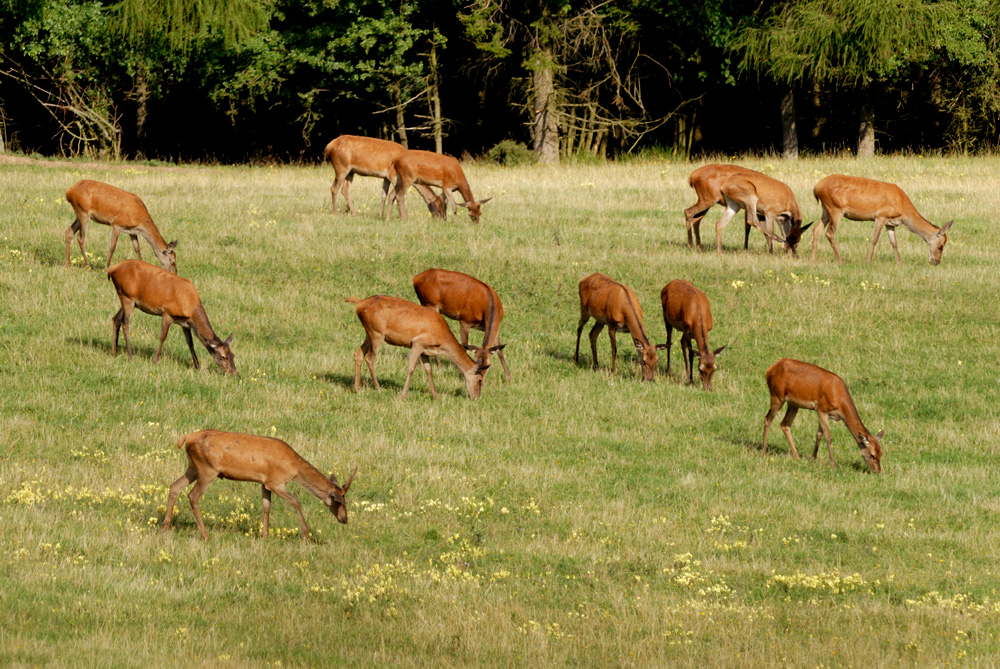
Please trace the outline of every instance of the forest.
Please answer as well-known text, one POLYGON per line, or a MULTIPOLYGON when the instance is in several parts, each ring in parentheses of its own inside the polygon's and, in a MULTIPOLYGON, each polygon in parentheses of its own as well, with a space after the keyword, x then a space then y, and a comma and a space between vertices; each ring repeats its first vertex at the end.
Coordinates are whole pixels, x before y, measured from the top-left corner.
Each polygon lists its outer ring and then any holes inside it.
POLYGON ((762 0, 528 0, 203 0, 0 0, 0 151, 101 158, 234 163, 250 161, 317 162, 327 141, 344 133, 392 138, 406 145, 456 155, 487 156, 503 164, 617 157, 643 151, 662 151, 683 157, 723 153, 776 153, 792 159, 802 153, 982 153, 996 150, 1000 117, 1000 4, 993 0, 762 0))

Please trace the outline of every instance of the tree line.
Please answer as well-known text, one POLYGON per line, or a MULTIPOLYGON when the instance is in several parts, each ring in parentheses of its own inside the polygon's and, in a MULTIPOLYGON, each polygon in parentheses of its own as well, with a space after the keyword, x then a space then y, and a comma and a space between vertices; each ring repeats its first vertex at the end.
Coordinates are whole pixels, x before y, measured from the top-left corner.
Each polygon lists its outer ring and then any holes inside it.
POLYGON ((412 148, 491 156, 502 162, 614 156, 658 147, 679 155, 773 151, 793 158, 802 152, 852 151, 863 157, 878 151, 991 151, 997 146, 1000 117, 1000 2, 996 0, 754 0, 333 0, 0 0, 0 150, 121 158, 239 161, 262 159, 318 161, 327 140, 344 133, 392 138, 412 148))

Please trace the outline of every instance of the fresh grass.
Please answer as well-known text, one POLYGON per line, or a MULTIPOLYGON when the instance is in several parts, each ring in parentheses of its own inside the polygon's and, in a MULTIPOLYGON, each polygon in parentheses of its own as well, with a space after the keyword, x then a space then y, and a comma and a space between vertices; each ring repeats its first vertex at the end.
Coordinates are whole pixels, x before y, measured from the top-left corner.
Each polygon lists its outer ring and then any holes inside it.
MULTIPOLYGON (((686 250, 682 210, 694 201, 685 177, 697 165, 650 158, 621 164, 510 168, 467 166, 476 197, 494 197, 475 228, 464 213, 442 223, 415 208, 408 222, 378 220, 378 181, 358 177, 353 194, 360 216, 331 215, 327 167, 0 166, 0 514, 0 664, 11 666, 560 666, 995 666, 1000 649, 998 345, 1000 250, 996 226, 998 158, 742 160, 791 184, 809 221, 819 214, 810 187, 827 173, 851 173, 900 183, 929 220, 956 220, 940 267, 928 266, 924 241, 900 228, 901 266, 884 238, 871 265, 864 263, 873 224, 844 221, 837 236, 846 264, 837 267, 824 238, 818 262, 808 263, 809 234, 797 259, 766 253, 758 232, 744 254, 739 218, 724 232, 725 254, 686 250), (135 312, 132 360, 108 355, 117 297, 102 271, 110 230, 91 224, 88 244, 96 270, 63 267, 63 232, 73 217, 63 191, 86 176, 141 194, 166 240, 178 239, 178 271, 195 282, 220 337, 233 333, 240 378, 224 377, 201 348, 202 371, 193 370, 181 333, 171 332, 159 365, 152 364, 160 320, 135 312), (408 351, 384 346, 376 367, 384 391, 352 392, 354 353, 364 334, 345 297, 390 294, 413 299, 411 277, 430 266, 469 272, 494 286, 506 307, 501 333, 514 381, 492 370, 480 401, 471 401, 451 364, 435 372, 441 399, 433 403, 419 368, 407 400, 400 399, 408 351), (361 468, 348 497, 351 524, 341 527, 316 499, 295 485, 316 539, 300 543, 293 510, 275 498, 270 541, 260 540, 260 490, 252 484, 218 481, 202 499, 210 540, 202 542, 183 498, 172 532, 159 532, 169 484, 186 469, 176 437, 204 427, 279 436, 325 472, 361 468), (656 342, 664 339, 657 294, 670 279, 687 278, 707 292, 714 309, 713 348, 726 343, 711 394, 686 384, 676 341, 671 374, 643 384, 627 335, 619 337, 618 376, 610 377, 607 335, 599 339, 600 370, 594 373, 585 328, 579 366, 573 363, 580 277, 602 271, 635 288, 656 342), (836 470, 821 459, 792 460, 779 429, 771 430, 769 455, 760 457, 766 366, 786 355, 819 364, 846 379, 869 430, 886 429, 882 476, 869 474, 844 426, 833 423, 836 470)), ((801 451, 810 454, 817 416, 802 410, 793 430, 801 451)), ((715 208, 701 228, 714 247, 715 208)), ((115 259, 132 257, 129 243, 121 243, 115 259)))

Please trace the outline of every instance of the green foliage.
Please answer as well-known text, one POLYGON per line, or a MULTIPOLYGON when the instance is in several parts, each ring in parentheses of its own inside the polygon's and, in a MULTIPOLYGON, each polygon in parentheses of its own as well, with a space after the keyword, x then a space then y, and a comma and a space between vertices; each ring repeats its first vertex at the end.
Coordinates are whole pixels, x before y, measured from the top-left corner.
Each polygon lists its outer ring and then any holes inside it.
POLYGON ((537 157, 535 153, 524 144, 510 140, 504 140, 489 149, 486 155, 489 160, 502 166, 509 167, 514 167, 533 164, 537 162, 537 157))

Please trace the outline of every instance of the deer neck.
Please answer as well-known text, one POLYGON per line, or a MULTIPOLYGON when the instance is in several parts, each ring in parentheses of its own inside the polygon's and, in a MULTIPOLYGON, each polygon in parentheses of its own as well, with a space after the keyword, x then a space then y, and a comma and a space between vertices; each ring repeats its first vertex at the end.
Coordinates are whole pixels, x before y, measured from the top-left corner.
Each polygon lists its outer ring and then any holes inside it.
POLYGON ((911 212, 899 219, 902 225, 915 234, 927 241, 931 238, 939 233, 940 227, 936 226, 926 219, 913 208, 911 212))
POLYGON ((192 316, 188 321, 198 338, 206 348, 210 349, 214 345, 221 345, 222 343, 217 336, 210 323, 206 312, 203 305, 199 304, 192 316))
POLYGON ((499 337, 498 332, 499 328, 499 324, 497 316, 497 299, 493 291, 487 288, 489 296, 489 303, 487 315, 484 325, 484 332, 483 347, 489 347, 498 344, 499 337))
POLYGON ((862 422, 852 398, 848 395, 847 400, 841 408, 844 418, 844 422, 859 446, 864 446, 863 437, 870 439, 871 435, 862 422))
POLYGON ((467 179, 463 175, 456 183, 456 189, 460 192, 466 203, 476 201, 473 195, 467 179))
POLYGON ((625 323, 633 339, 642 343, 644 348, 652 345, 646 335, 641 318, 628 290, 622 285, 623 292, 626 304, 624 311, 625 323))
POLYGON ((701 315, 699 309, 699 315, 698 322, 692 333, 696 342, 700 357, 702 361, 707 361, 714 357, 709 350, 707 342, 707 330, 705 326, 705 320, 701 315))
POLYGON ((452 336, 451 340, 444 343, 438 346, 439 355, 446 358, 457 366, 463 374, 467 377, 474 372, 477 366, 476 362, 472 360, 456 339, 452 336))
POLYGON ((299 470, 297 475, 291 479, 298 483, 315 496, 321 500, 328 496, 333 489, 331 481, 305 459, 300 457, 299 470))

